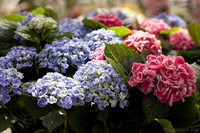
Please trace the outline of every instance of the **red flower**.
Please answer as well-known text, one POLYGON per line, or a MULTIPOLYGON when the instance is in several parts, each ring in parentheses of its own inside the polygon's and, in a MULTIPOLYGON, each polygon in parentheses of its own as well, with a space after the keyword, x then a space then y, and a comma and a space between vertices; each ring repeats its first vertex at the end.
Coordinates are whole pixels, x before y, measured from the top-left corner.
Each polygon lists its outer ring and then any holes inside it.
POLYGON ((123 25, 122 20, 118 18, 115 14, 103 13, 105 14, 100 14, 96 17, 93 18, 93 20, 101 23, 107 26, 107 27, 122 26, 123 25))

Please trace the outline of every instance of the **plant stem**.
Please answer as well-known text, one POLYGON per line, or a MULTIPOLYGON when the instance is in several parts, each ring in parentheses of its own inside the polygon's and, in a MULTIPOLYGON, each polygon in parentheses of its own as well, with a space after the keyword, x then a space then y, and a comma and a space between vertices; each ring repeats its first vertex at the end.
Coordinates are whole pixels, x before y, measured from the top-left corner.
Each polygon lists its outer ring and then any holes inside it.
POLYGON ((36 55, 34 58, 34 63, 36 70, 36 71, 38 78, 40 77, 39 73, 36 62, 36 55))

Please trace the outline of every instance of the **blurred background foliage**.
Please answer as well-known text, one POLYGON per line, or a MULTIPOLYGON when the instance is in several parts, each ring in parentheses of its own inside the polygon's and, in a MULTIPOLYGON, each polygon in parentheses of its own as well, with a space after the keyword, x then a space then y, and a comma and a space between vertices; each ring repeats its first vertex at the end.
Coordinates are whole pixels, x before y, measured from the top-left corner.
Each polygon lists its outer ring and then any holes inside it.
POLYGON ((116 9, 116 8, 121 10, 123 8, 125 12, 128 12, 130 16, 131 15, 135 15, 135 13, 145 15, 146 17, 150 17, 154 15, 157 15, 158 12, 161 12, 174 13, 180 16, 188 22, 188 23, 194 20, 198 21, 199 22, 200 17, 199 12, 200 8, 198 8, 200 5, 200 0, 0 0, 0 17, 7 14, 20 14, 25 10, 29 11, 41 6, 44 8, 50 8, 57 12, 60 20, 66 17, 75 18, 92 11, 102 9, 116 9))

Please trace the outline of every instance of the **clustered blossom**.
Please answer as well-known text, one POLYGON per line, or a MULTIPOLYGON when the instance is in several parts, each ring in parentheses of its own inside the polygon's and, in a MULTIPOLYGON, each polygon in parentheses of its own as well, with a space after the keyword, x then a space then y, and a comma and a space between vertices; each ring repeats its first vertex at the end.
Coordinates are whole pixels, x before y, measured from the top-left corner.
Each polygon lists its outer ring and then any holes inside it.
POLYGON ((178 57, 159 55, 161 56, 149 55, 148 54, 146 63, 145 64, 139 63, 133 63, 132 68, 132 72, 133 76, 130 78, 129 83, 130 86, 135 86, 139 83, 141 83, 141 88, 144 93, 148 93, 152 91, 154 87, 154 93, 153 93, 160 101, 164 103, 168 103, 171 107, 174 102, 176 102, 180 100, 184 103, 184 98, 187 97, 191 96, 191 92, 195 92, 196 88, 195 84, 196 82, 195 77, 194 79, 195 73, 195 72, 187 62, 186 64, 183 58, 184 57, 178 56, 178 57))
POLYGON ((59 25, 59 31, 61 35, 66 33, 69 32, 73 32, 72 38, 73 37, 80 38, 84 38, 86 34, 91 32, 92 30, 93 29, 89 28, 83 24, 84 23, 78 21, 77 19, 66 18, 64 19, 63 19, 59 25))
POLYGON ((59 106, 69 109, 73 106, 77 106, 84 105, 84 97, 83 91, 80 87, 79 82, 69 77, 66 77, 61 74, 56 72, 52 73, 48 72, 50 73, 48 73, 40 79, 38 79, 36 83, 33 83, 28 89, 27 91, 29 94, 30 92, 33 97, 37 97, 39 100, 38 99, 38 104, 40 107, 44 107, 45 106, 49 103, 50 104, 58 103, 59 105, 59 106))
POLYGON ((103 13, 104 14, 99 14, 99 15, 93 18, 93 20, 101 23, 107 26, 107 27, 122 26, 123 24, 122 20, 118 18, 115 14, 103 13))
POLYGON ((145 19, 141 25, 140 24, 141 28, 142 28, 149 32, 149 33, 157 35, 159 37, 161 37, 159 34, 160 31, 163 30, 168 30, 172 28, 166 23, 165 23, 163 19, 149 18, 150 19, 145 19))
POLYGON ((105 58, 104 53, 105 47, 100 47, 96 49, 93 55, 93 59, 96 60, 106 60, 106 56, 105 58))
POLYGON ((36 15, 36 16, 31 18, 29 22, 26 24, 28 25, 30 29, 41 30, 49 29, 49 30, 57 28, 57 23, 53 18, 44 16, 45 15, 36 15))
POLYGON ((10 101, 11 97, 10 97, 9 93, 13 92, 13 93, 18 95, 22 95, 22 90, 21 79, 23 78, 23 74, 19 72, 16 71, 18 70, 14 68, 8 69, 6 69, 0 68, 0 107, 10 101))
POLYGON ((86 43, 80 39, 76 38, 69 39, 65 37, 60 41, 60 40, 53 41, 52 44, 46 44, 45 48, 37 55, 36 63, 37 61, 38 65, 39 63, 38 68, 48 68, 53 70, 57 72, 66 73, 66 69, 71 65, 79 66, 87 62, 85 61, 87 60, 91 60, 92 58, 92 54, 89 47, 88 47, 87 43, 86 43))
POLYGON ((170 35, 170 43, 174 49, 183 50, 185 50, 189 48, 194 47, 196 46, 191 37, 189 34, 188 30, 185 28, 181 28, 180 30, 170 35))
POLYGON ((0 67, 5 69, 10 68, 22 69, 28 67, 32 67, 33 63, 33 60, 34 58, 37 54, 36 49, 33 47, 15 46, 17 47, 12 47, 10 52, 4 57, 0 57, 0 63, 1 61, 0 67))
POLYGON ((91 61, 90 61, 86 64, 80 67, 73 77, 76 80, 80 82, 81 86, 82 89, 83 87, 86 102, 91 102, 97 104, 97 105, 100 110, 104 110, 107 106, 115 107, 119 101, 119 103, 121 108, 124 108, 124 106, 128 106, 129 101, 125 99, 128 97, 128 93, 127 86, 124 81, 124 80, 120 75, 120 73, 116 71, 105 61, 97 61, 93 60, 91 61))
POLYGON ((109 30, 107 30, 103 28, 101 29, 95 30, 90 33, 86 34, 85 38, 85 42, 86 41, 88 46, 90 47, 91 51, 95 51, 95 49, 100 47, 105 46, 105 43, 116 43, 121 44, 122 40, 122 37, 118 36, 115 36, 115 31, 109 30))
POLYGON ((170 11, 170 7, 169 0, 141 0, 138 2, 142 2, 142 6, 144 6, 145 12, 144 12, 147 17, 149 17, 159 14, 161 12, 165 12, 169 13, 170 11))
POLYGON ((155 35, 151 34, 150 33, 141 31, 133 30, 130 34, 130 35, 125 38, 124 43, 128 46, 134 49, 140 53, 141 53, 142 49, 144 49, 147 54, 149 54, 160 55, 162 52, 161 43, 159 39, 158 41, 155 37, 155 35))
POLYGON ((172 14, 160 13, 159 15, 155 16, 152 17, 158 19, 163 19, 166 23, 173 27, 181 26, 186 27, 187 27, 187 25, 185 21, 180 17, 178 15, 172 14))
POLYGON ((104 11, 97 12, 99 11, 88 12, 90 13, 85 14, 85 16, 83 16, 88 18, 89 17, 95 17, 99 15, 100 14, 106 13, 111 14, 115 14, 119 19, 124 20, 128 17, 124 14, 124 13, 119 10, 118 10, 114 12, 107 12, 103 10, 104 11))
MULTIPOLYGON (((22 26, 23 26, 27 25, 30 29, 34 29, 38 32, 44 32, 46 30, 50 30, 56 28, 57 28, 57 23, 54 19, 50 17, 46 17, 45 15, 37 14, 31 14, 27 12, 23 12, 25 13, 23 14, 25 17, 22 21, 22 23, 19 23, 18 21, 17 25, 17 29, 21 27, 22 26)), ((23 39, 19 34, 15 34, 14 37, 15 40, 20 40, 22 41, 23 39)))

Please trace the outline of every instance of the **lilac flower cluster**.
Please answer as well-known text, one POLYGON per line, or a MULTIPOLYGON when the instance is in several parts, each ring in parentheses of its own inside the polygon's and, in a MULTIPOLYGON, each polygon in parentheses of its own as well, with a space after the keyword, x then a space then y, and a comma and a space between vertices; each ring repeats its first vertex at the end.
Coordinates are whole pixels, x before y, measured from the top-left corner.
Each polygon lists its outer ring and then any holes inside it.
POLYGON ((90 33, 88 33, 85 37, 85 42, 86 40, 89 47, 90 47, 91 51, 95 51, 95 49, 100 47, 105 46, 105 43, 116 43, 121 44, 123 39, 121 39, 123 38, 119 36, 115 36, 115 31, 109 30, 107 30, 103 28, 101 29, 95 30, 90 33))
POLYGON ((45 48, 37 55, 36 63, 37 61, 38 65, 39 63, 38 68, 48 68, 53 70, 57 72, 66 73, 66 69, 71 65, 79 66, 85 63, 87 59, 91 60, 92 58, 92 54, 89 47, 87 45, 87 43, 86 43, 80 39, 77 38, 69 39, 65 37, 60 41, 58 40, 55 41, 51 44, 46 44, 45 48))
POLYGON ((97 104, 97 105, 100 110, 104 110, 107 106, 115 107, 119 101, 119 103, 121 108, 123 108, 129 104, 128 100, 125 99, 128 98, 129 94, 128 93, 127 86, 124 82, 124 80, 120 75, 120 73, 116 71, 112 68, 110 64, 109 63, 108 65, 106 61, 97 61, 93 60, 91 61, 90 61, 86 64, 81 66, 78 70, 73 77, 75 80, 79 81, 84 92, 86 102, 89 102, 97 104))
POLYGON ((57 23, 53 18, 44 16, 45 15, 36 15, 36 16, 31 18, 29 22, 27 23, 30 29, 40 30, 45 29, 51 29, 49 30, 56 28, 57 28, 57 23))
MULTIPOLYGON (((34 29, 38 32, 42 31, 40 30, 44 30, 44 31, 48 29, 49 30, 56 28, 57 28, 57 23, 54 19, 50 17, 46 17, 45 15, 37 14, 31 14, 27 12, 26 11, 23 15, 26 17, 22 20, 22 23, 19 23, 18 21, 17 25, 17 29, 22 26, 27 25, 30 29, 34 29)), ((23 40, 22 37, 19 36, 19 34, 15 34, 14 37, 17 40, 23 40)))
POLYGON ((16 71, 18 70, 14 68, 8 69, 6 69, 0 68, 0 107, 10 101, 11 97, 10 97, 9 93, 12 92, 18 95, 22 95, 22 91, 21 86, 22 88, 21 81, 22 77, 23 79, 23 74, 19 72, 16 71))
POLYGON ((153 17, 153 18, 162 19, 168 24, 173 27, 180 26, 182 25, 183 27, 187 27, 187 25, 185 21, 180 17, 178 15, 172 14, 161 13, 158 15, 153 17))
POLYGON ((38 100, 38 104, 40 107, 44 107, 45 106, 49 103, 50 104, 58 103, 59 105, 59 106, 69 109, 73 106, 72 105, 78 106, 80 105, 84 105, 84 101, 85 95, 84 97, 83 91, 80 86, 78 81, 75 80, 69 77, 66 77, 61 74, 56 72, 52 73, 48 72, 43 78, 37 80, 37 82, 32 84, 28 89, 27 92, 32 94, 32 96, 36 97, 40 100, 38 100))
POLYGON ((91 32, 93 30, 89 28, 83 24, 84 23, 78 21, 77 19, 66 18, 62 20, 59 26, 59 31, 61 35, 66 33, 69 32, 73 32, 73 34, 74 32, 73 37, 80 38, 84 38, 86 34, 91 32))
POLYGON ((18 46, 16 47, 12 47, 10 52, 4 57, 0 57, 0 63, 1 61, 0 68, 8 69, 6 68, 13 68, 22 69, 28 67, 32 67, 33 63, 33 60, 37 53, 35 48, 33 47, 26 47, 22 46, 18 46))

